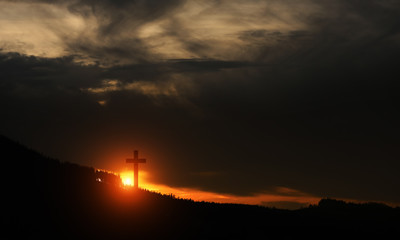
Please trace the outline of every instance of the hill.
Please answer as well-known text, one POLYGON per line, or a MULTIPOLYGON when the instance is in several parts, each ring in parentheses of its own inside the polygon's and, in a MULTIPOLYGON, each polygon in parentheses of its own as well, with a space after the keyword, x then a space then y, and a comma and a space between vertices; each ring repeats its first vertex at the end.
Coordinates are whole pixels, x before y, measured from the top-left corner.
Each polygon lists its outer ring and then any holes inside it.
POLYGON ((14 236, 11 238, 32 237, 49 237, 59 239, 186 239, 255 239, 274 236, 281 238, 292 238, 301 236, 327 238, 337 235, 343 237, 343 233, 351 233, 359 236, 364 234, 381 236, 398 231, 400 224, 400 209, 376 203, 362 204, 349 203, 331 199, 322 199, 317 205, 298 210, 283 210, 250 205, 232 204, 223 204, 177 199, 170 195, 164 195, 144 190, 133 191, 122 188, 118 176, 104 172, 98 172, 92 168, 69 163, 63 163, 38 153, 0 135, 0 149, 2 153, 2 219, 5 236, 14 236), (101 182, 95 180, 101 178, 101 182))

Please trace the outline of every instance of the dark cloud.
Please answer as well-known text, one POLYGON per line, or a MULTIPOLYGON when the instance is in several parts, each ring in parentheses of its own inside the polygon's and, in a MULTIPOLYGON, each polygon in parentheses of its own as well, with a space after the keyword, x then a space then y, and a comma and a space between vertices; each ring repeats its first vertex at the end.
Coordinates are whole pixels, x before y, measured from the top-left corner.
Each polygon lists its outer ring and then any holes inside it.
POLYGON ((381 57, 378 61, 382 60, 389 62, 385 57, 391 56, 389 48, 398 49, 399 45, 398 40, 399 24, 396 19, 400 11, 399 5, 391 1, 368 1, 361 3, 358 1, 337 1, 333 2, 325 1, 313 1, 321 10, 313 14, 306 13, 297 15, 298 20, 307 24, 307 28, 300 30, 284 31, 280 31, 265 29, 251 29, 240 33, 239 38, 250 43, 259 50, 255 56, 260 61, 264 61, 283 64, 310 65, 346 64, 347 63, 358 66, 365 61, 374 61, 381 57))
POLYGON ((214 43, 198 39, 178 20, 170 22, 168 34, 183 44, 185 50, 203 58, 171 59, 160 59, 138 38, 125 38, 119 34, 137 18, 139 22, 163 17, 181 3, 177 1, 134 1, 127 3, 120 1, 77 1, 70 5, 70 10, 83 14, 83 4, 102 19, 98 33, 100 38, 108 35, 113 41, 104 45, 93 44, 94 39, 66 42, 73 52, 91 55, 103 62, 125 59, 136 59, 128 63, 87 65, 78 63, 79 55, 56 58, 41 58, 12 53, 0 53, 1 90, 0 105, 2 111, 1 132, 62 159, 107 167, 106 156, 114 149, 130 149, 133 145, 153 153, 154 158, 149 162, 152 181, 178 187, 193 187, 204 190, 242 195, 273 192, 276 186, 283 186, 316 196, 400 202, 399 154, 397 148, 400 133, 397 97, 398 82, 397 57, 400 52, 398 19, 400 8, 395 1, 312 1, 320 10, 309 15, 299 13, 297 18, 308 26, 298 30, 273 30, 256 28, 238 32, 237 39, 245 43, 242 55, 236 55, 238 60, 225 60, 209 57, 214 43), (107 80, 115 80, 117 87, 95 93, 87 89, 103 89, 107 80), (103 107, 97 103, 101 100, 108 102, 103 107))

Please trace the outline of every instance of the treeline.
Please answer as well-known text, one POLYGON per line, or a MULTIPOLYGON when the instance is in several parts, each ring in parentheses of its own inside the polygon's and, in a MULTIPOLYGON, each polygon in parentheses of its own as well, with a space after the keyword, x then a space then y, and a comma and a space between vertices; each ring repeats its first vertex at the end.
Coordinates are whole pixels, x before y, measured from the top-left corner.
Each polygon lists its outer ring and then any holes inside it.
POLYGON ((342 238, 349 232, 359 239, 362 235, 385 238, 385 234, 392 234, 399 230, 400 222, 400 208, 392 208, 382 204, 373 203, 363 204, 348 203, 332 199, 323 199, 316 205, 294 211, 239 204, 224 204, 205 202, 195 202, 189 199, 180 199, 171 194, 165 195, 145 190, 128 190, 120 187, 121 181, 118 175, 71 163, 63 163, 38 153, 0 135, 0 150, 3 154, 2 161, 2 179, 1 183, 3 205, 1 214, 5 236, 16 238, 48 237, 54 239, 258 239, 262 238, 287 239, 302 237, 321 239, 336 236, 342 238))
POLYGON ((1 177, 2 201, 3 210, 1 215, 4 228, 15 234, 39 235, 43 234, 44 236, 56 234, 71 236, 71 232, 91 232, 80 228, 90 221, 95 221, 95 213, 103 207, 97 201, 107 194, 101 189, 110 188, 119 188, 122 183, 118 175, 76 164, 53 159, 26 147, 3 136, 0 136, 0 144, 2 171, 1 177))
POLYGON ((123 183, 118 175, 102 170, 67 162, 61 162, 46 156, 24 146, 5 137, 0 135, 0 143, 2 159, 2 165, 4 181, 9 182, 9 184, 22 187, 26 185, 48 183, 54 182, 55 179, 77 183, 84 184, 88 182, 92 182, 97 180, 101 180, 101 182, 119 186, 123 183))

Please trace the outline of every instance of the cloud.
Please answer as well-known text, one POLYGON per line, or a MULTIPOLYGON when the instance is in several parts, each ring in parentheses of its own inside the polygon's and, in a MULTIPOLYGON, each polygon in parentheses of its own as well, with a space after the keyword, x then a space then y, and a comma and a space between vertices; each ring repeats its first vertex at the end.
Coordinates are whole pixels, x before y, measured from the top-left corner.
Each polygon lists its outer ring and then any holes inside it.
POLYGON ((17 51, 31 55, 50 57, 60 57, 70 55, 80 55, 83 61, 90 63, 100 62, 107 65, 111 64, 143 61, 154 59, 153 54, 147 50, 147 46, 143 43, 144 39, 138 38, 138 31, 143 25, 156 20, 171 12, 175 7, 179 6, 181 1, 172 0, 168 1, 54 1, 5 1, 1 3, 3 12, 1 33, 7 40, 0 45, 6 51, 17 51), (19 44, 14 44, 17 36, 19 44))
MULTIPOLYGON (((318 64, 333 64, 339 58, 345 60, 351 53, 354 58, 361 54, 364 48, 387 45, 378 41, 387 41, 395 36, 399 27, 395 20, 399 10, 391 1, 367 1, 361 6, 355 1, 337 1, 333 3, 325 1, 237 1, 205 1, 201 3, 194 1, 85 1, 61 1, 51 4, 47 1, 32 1, 4 2, 2 9, 7 9, 3 22, 3 28, 9 32, 11 28, 23 30, 23 26, 29 26, 30 34, 21 35, 15 44, 15 29, 3 46, 6 51, 15 51, 42 56, 55 56, 80 55, 82 61, 88 63, 98 63, 107 66, 158 61, 162 59, 215 59, 227 61, 261 61, 276 64, 313 64, 314 59, 325 59, 318 64), (28 15, 36 20, 32 22, 22 16, 18 22, 12 20, 16 15, 23 16, 28 15)), ((389 45, 396 45, 394 38, 389 45)), ((8 35, 3 31, 2 36, 8 35)))

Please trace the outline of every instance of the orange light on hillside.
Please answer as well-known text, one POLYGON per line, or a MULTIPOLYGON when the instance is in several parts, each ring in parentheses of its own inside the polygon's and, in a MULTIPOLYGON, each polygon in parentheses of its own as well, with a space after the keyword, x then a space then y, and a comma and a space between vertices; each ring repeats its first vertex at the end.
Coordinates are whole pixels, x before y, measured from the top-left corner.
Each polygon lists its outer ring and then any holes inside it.
POLYGON ((133 187, 134 183, 133 176, 133 172, 129 171, 125 171, 127 172, 122 172, 120 173, 120 177, 124 186, 131 187, 133 187))
MULTIPOLYGON (((251 196, 236 196, 234 195, 203 191, 198 189, 186 188, 176 188, 161 184, 157 184, 149 182, 149 172, 144 171, 143 170, 139 176, 140 188, 168 195, 171 194, 179 198, 190 199, 197 201, 203 201, 223 203, 229 203, 248 204, 272 206, 282 203, 294 203, 293 206, 298 206, 312 204, 316 204, 320 199, 320 198, 303 193, 297 190, 285 187, 277 187, 276 193, 268 194, 262 194, 251 196)), ((133 171, 128 170, 120 172, 120 177, 124 186, 130 189, 134 187, 134 177, 133 171)))
MULTIPOLYGON (((160 191, 160 188, 163 189, 163 187, 162 185, 152 184, 147 181, 148 176, 149 178, 149 173, 142 170, 139 176, 140 188, 152 191, 160 191)), ((121 171, 119 175, 121 179, 123 185, 127 187, 133 187, 134 185, 134 176, 133 171, 127 170, 123 171, 121 171)))
POLYGON ((121 180, 123 181, 122 182, 124 186, 133 186, 133 180, 130 178, 125 178, 121 180))

